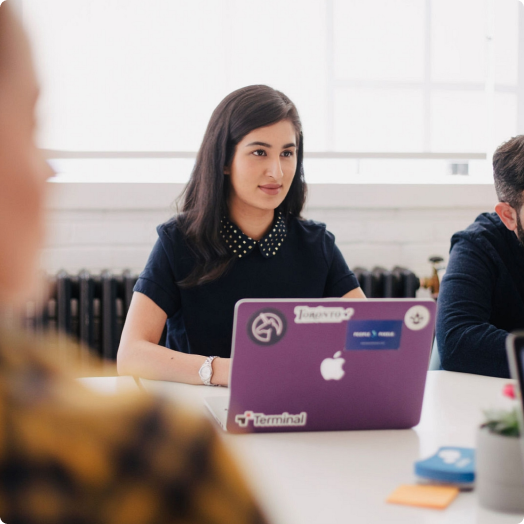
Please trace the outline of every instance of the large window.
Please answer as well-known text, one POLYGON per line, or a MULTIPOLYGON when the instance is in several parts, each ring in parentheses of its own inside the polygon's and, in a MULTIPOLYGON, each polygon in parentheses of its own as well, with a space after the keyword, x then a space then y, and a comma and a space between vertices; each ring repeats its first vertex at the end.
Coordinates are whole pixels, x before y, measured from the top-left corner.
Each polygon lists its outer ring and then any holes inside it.
POLYGON ((490 179, 488 158, 498 143, 524 130, 518 121, 519 85, 519 13, 524 7, 513 0, 216 0, 19 0, 34 46, 36 61, 42 83, 40 145, 61 161, 58 165, 68 173, 82 169, 93 174, 119 170, 141 176, 140 162, 168 176, 174 170, 183 170, 182 179, 188 176, 191 156, 197 151, 212 110, 227 93, 246 84, 266 83, 285 92, 296 104, 303 119, 308 171, 313 181, 340 182, 351 180, 425 181, 467 172, 475 180, 490 179), (130 164, 128 156, 149 157, 130 164), (71 167, 79 156, 92 158, 71 167), (124 157, 103 163, 98 157, 124 157))

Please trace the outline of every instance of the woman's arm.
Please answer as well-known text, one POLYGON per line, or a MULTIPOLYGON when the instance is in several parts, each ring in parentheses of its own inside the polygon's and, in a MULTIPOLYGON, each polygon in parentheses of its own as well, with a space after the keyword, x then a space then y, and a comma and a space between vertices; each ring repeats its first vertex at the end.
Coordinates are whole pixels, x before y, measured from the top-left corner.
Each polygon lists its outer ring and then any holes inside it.
POLYGON ((362 298, 366 299, 367 298, 360 287, 359 287, 352 290, 345 294, 342 298, 362 299, 362 298))
MULTIPOLYGON (((117 355, 117 367, 119 375, 132 375, 150 379, 171 381, 192 384, 202 384, 198 371, 206 359, 205 356, 182 353, 158 345, 168 316, 155 302, 145 295, 139 292, 135 292, 127 315, 117 355)), ((211 383, 228 386, 230 359, 217 358, 212 362, 213 372, 211 383)))

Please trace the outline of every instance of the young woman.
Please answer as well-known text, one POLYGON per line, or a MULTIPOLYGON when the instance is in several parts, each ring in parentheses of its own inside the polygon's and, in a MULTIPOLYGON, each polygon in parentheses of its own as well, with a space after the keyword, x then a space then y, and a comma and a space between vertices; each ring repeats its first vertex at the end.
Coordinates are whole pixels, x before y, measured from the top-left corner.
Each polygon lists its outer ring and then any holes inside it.
POLYGON ((228 385, 234 307, 237 301, 244 298, 309 298, 332 297, 363 298, 364 294, 324 225, 300 218, 307 193, 303 169, 303 139, 300 120, 295 106, 284 94, 265 85, 254 85, 237 90, 226 97, 214 111, 205 134, 191 177, 185 191, 182 213, 157 229, 159 238, 137 283, 124 328, 117 358, 119 372, 148 378, 197 384, 228 385), (157 345, 167 320, 167 348, 157 345))

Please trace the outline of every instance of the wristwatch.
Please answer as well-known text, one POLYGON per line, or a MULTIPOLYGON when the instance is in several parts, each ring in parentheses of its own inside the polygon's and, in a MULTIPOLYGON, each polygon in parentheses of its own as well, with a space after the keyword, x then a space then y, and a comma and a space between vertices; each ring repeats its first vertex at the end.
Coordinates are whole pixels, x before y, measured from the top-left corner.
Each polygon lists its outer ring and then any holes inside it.
POLYGON ((209 386, 218 386, 218 384, 212 384, 211 379, 213 375, 213 371, 212 364, 213 360, 217 358, 217 356, 209 356, 205 361, 199 370, 199 375, 204 385, 209 386))

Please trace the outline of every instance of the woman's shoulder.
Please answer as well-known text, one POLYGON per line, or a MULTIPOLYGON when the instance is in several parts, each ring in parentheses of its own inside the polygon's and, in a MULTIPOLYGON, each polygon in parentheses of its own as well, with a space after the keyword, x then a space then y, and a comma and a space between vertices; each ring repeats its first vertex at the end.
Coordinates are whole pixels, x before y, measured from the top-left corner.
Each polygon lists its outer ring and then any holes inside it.
POLYGON ((195 255, 187 239, 184 228, 184 214, 178 214, 161 224, 157 226, 156 230, 158 235, 157 248, 166 253, 171 263, 175 265, 182 261, 193 260, 195 255))
POLYGON ((183 238, 183 230, 184 214, 177 214, 169 219, 165 222, 157 226, 156 230, 160 239, 167 238, 172 242, 176 242, 181 238, 183 238))
POLYGON ((335 236, 326 229, 326 224, 318 221, 294 217, 289 220, 289 233, 291 237, 296 239, 303 247, 308 246, 312 249, 316 250, 320 250, 325 253, 331 251, 335 242, 335 236))
POLYGON ((319 221, 308 219, 303 218, 290 215, 289 219, 289 224, 294 226, 305 231, 311 231, 326 230, 326 224, 319 221))
POLYGON ((326 234, 326 233, 330 234, 326 228, 326 224, 321 222, 309 219, 305 219, 296 217, 290 217, 289 222, 289 229, 298 235, 301 235, 307 238, 323 238, 326 234))

